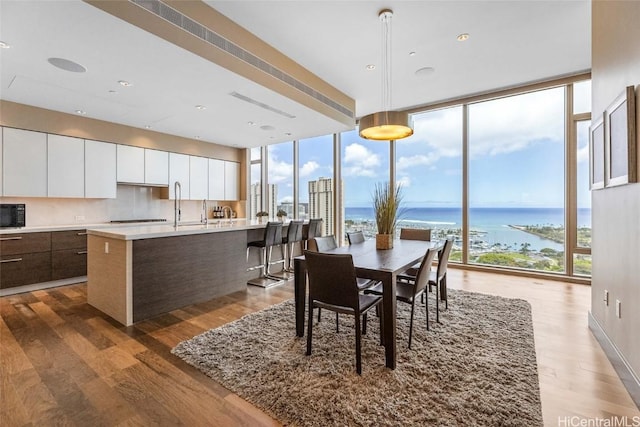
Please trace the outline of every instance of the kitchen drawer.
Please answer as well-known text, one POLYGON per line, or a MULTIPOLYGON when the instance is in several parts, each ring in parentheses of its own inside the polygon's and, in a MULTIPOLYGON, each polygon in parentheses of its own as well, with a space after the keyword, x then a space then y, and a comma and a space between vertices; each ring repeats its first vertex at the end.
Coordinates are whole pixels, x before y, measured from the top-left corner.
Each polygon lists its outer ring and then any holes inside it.
POLYGON ((13 255, 6 255, 4 252, 0 258, 0 266, 2 273, 0 276, 0 288, 3 289, 18 286, 49 281, 51 280, 51 252, 32 253, 13 255))
POLYGON ((33 233, 0 234, 0 254, 1 256, 44 252, 49 252, 51 249, 51 232, 37 232, 33 233))
POLYGON ((66 249, 66 250, 51 251, 52 276, 52 280, 56 280, 82 276, 87 276, 87 253, 86 249, 66 249))
POLYGON ((65 249, 87 249, 87 239, 86 230, 81 229, 79 230, 57 231, 51 232, 51 249, 55 251, 65 249))

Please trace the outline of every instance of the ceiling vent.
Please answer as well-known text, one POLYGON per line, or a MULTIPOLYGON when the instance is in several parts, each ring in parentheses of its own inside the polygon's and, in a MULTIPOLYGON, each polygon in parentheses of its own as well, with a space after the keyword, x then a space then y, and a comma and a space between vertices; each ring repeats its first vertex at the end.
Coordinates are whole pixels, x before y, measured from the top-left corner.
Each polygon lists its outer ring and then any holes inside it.
POLYGON ((128 0, 159 17, 175 25, 215 47, 221 49, 242 61, 255 67, 277 79, 293 87, 350 118, 354 118, 355 113, 348 108, 340 104, 293 77, 211 30, 188 17, 159 0, 128 0))
POLYGON ((249 103, 283 116, 292 119, 296 117, 296 116, 278 109, 271 106, 241 94, 234 91, 229 94, 236 98, 249 103))

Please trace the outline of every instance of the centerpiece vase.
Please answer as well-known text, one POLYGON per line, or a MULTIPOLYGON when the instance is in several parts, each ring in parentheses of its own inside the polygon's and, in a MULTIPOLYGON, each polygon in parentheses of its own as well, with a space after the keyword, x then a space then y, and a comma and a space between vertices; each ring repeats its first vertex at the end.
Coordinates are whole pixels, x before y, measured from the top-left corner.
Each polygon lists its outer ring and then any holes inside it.
POLYGON ((376 249, 384 250, 393 248, 393 234, 376 234, 376 249))

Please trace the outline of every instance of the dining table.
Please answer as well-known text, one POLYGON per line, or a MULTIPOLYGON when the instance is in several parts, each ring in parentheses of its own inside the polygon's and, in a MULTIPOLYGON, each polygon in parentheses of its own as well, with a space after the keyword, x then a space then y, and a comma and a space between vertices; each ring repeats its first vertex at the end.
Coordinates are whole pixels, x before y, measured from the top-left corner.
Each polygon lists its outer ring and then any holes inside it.
MULTIPOLYGON (((396 285, 397 275, 403 272, 408 268, 420 262, 428 249, 440 250, 443 246, 441 242, 398 239, 393 241, 393 249, 376 249, 376 240, 370 239, 365 242, 341 247, 325 251, 322 253, 343 254, 351 254, 356 272, 357 277, 376 280, 382 282, 383 288, 383 320, 385 355, 385 366, 391 369, 396 369, 396 285)), ((296 335, 300 337, 304 335, 306 302, 307 298, 307 273, 304 255, 294 258, 294 289, 296 324, 296 335)))

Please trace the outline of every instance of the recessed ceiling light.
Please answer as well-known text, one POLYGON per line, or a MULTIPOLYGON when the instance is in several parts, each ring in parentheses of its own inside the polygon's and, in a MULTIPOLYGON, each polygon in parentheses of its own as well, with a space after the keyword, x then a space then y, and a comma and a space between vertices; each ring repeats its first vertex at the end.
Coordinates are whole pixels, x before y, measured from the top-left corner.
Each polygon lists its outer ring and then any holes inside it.
POLYGON ((197 136, 196 134, 195 139, 199 139, 198 140, 201 138, 198 134, 197 136))
POLYGON ((123 80, 119 80, 118 82, 121 86, 125 87, 129 87, 133 86, 133 84, 127 81, 123 80))
POLYGON ((409 56, 413 56, 412 57, 416 55, 416 52, 415 51, 411 51, 410 53, 409 51, 409 56))
POLYGON ((7 43, 3 41, 0 41, 0 48, 7 49, 9 49, 11 46, 7 43))
POLYGON ((462 42, 468 40, 470 36, 469 35, 468 33, 463 33, 457 36, 457 40, 462 42))
POLYGON ((151 126, 150 125, 146 125, 145 128, 146 129, 151 129, 151 126))
POLYGON ((207 107, 203 105, 196 105, 195 108, 199 110, 205 110, 207 107))
POLYGON ((86 115, 86 111, 78 109, 79 110, 75 110, 76 113, 80 115, 86 115))
POLYGON ((433 67, 424 67, 415 71, 415 75, 418 76, 424 76, 432 74, 435 70, 433 67))
POLYGON ((373 64, 368 64, 366 67, 366 69, 370 71, 375 69, 377 67, 373 64))
POLYGON ((116 94, 119 93, 115 90, 109 90, 108 93, 111 94, 116 94))
POLYGON ((82 65, 70 60, 62 58, 52 57, 47 60, 50 64, 58 68, 66 71, 79 73, 83 73, 87 71, 86 67, 82 66, 82 65))
POLYGON ((290 132, 286 132, 285 134, 286 136, 290 136, 293 134, 290 132))
POLYGON ((252 121, 249 121, 246 123, 252 126, 256 125, 256 123, 252 121))

